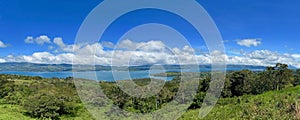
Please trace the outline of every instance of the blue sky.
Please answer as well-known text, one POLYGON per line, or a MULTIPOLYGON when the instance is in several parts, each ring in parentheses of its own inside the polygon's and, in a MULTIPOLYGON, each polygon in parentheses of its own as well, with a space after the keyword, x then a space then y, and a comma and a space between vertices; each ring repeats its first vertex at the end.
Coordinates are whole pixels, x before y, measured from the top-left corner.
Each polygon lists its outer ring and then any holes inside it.
MULTIPOLYGON (((300 52, 299 44, 300 22, 300 1, 296 0, 291 0, 287 1, 277 0, 255 1, 251 0, 198 0, 197 2, 203 6, 215 22, 225 42, 226 52, 230 57, 240 56, 261 60, 260 56, 271 55, 278 57, 279 61, 284 61, 282 57, 291 57, 288 63, 297 66, 300 52), (257 56, 251 57, 251 53, 257 56)), ((6 58, 10 55, 17 57, 24 56, 31 56, 35 53, 40 52, 47 52, 54 56, 68 52, 61 50, 60 46, 54 43, 54 38, 58 37, 62 39, 65 45, 73 45, 78 30, 82 22, 92 9, 102 2, 101 0, 75 0, 71 1, 55 0, 0 0, 0 58, 6 61, 10 61, 6 58), (46 42, 42 44, 31 43, 24 40, 29 36, 31 36, 35 39, 41 36, 48 36, 50 43, 46 42)), ((162 11, 150 9, 133 12, 125 15, 117 20, 107 31, 101 41, 107 41, 116 44, 117 40, 122 34, 139 23, 154 22, 169 25, 184 34, 194 49, 203 49, 204 42, 201 38, 189 24, 182 20, 178 16, 162 11)), ((126 2, 115 4, 126 4, 126 2)))

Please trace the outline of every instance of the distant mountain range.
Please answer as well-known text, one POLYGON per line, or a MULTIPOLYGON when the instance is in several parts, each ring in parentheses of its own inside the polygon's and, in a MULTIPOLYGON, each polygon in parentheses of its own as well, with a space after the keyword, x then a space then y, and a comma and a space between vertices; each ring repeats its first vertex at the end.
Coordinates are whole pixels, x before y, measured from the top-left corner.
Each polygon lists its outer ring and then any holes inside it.
MULTIPOLYGON (((108 71, 112 70, 111 66, 95 65, 96 66, 88 65, 76 65, 72 66, 71 64, 41 64, 31 63, 19 62, 21 63, 13 62, 8 62, 4 63, 0 63, 0 71, 21 71, 40 72, 53 72, 72 71, 95 71, 93 70, 100 71, 108 71)), ((241 65, 227 65, 227 69, 230 70, 235 70, 235 69, 239 70, 243 69, 256 70, 264 70, 265 66, 242 65, 241 65)), ((121 67, 117 67, 113 70, 126 70, 128 69, 132 71, 143 70, 150 70, 152 65, 143 65, 141 66, 137 66, 121 67)), ((177 65, 163 65, 164 69, 170 70, 173 69, 189 69, 189 65, 181 65, 183 66, 177 65)), ((207 69, 207 70, 211 69, 211 65, 201 65, 200 64, 199 69, 207 69)), ((289 68, 295 69, 295 67, 291 67, 289 68)))

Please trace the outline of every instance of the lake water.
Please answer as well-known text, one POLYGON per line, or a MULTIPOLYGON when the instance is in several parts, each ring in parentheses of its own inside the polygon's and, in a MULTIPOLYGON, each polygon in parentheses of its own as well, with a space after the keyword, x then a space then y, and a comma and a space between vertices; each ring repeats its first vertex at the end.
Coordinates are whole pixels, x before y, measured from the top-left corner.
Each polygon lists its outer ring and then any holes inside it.
MULTIPOLYGON (((45 78, 51 78, 53 77, 64 78, 68 77, 81 78, 93 80, 109 81, 122 80, 136 79, 143 78, 155 78, 165 80, 171 80, 174 78, 172 77, 157 77, 151 76, 151 74, 162 73, 168 71, 172 71, 181 72, 179 71, 186 72, 196 72, 200 70, 188 69, 181 69, 183 70, 177 69, 172 69, 170 70, 151 70, 131 71, 130 72, 124 71, 113 71, 115 72, 109 71, 96 71, 76 72, 34 72, 14 71, 0 71, 0 74, 14 74, 30 76, 39 76, 45 78)), ((201 69, 200 71, 205 72, 210 71, 210 69, 208 68, 206 69, 201 69)), ((243 68, 232 68, 230 69, 226 69, 229 70, 240 70, 243 68)))
POLYGON ((32 72, 14 71, 1 71, 0 74, 13 74, 31 76, 39 76, 45 78, 51 78, 53 77, 64 78, 68 77, 81 78, 93 80, 109 81, 120 80, 138 79, 141 78, 153 78, 165 80, 172 80, 173 77, 155 77, 150 75, 150 74, 154 74, 164 72, 166 71, 159 71, 161 70, 153 71, 148 71, 144 70, 146 71, 133 71, 129 72, 123 71, 115 71, 114 73, 110 71, 95 71, 77 72, 32 72))

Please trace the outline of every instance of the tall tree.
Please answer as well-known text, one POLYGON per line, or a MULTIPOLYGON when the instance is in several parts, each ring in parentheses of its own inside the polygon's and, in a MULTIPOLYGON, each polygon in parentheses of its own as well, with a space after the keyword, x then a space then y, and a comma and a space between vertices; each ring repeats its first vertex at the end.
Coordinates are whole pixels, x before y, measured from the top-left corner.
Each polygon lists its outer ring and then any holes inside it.
POLYGON ((245 94, 249 94, 251 93, 252 77, 253 79, 252 74, 252 72, 248 70, 244 70, 240 71, 234 72, 233 73, 229 75, 229 78, 230 86, 228 86, 232 94, 232 96, 240 96, 245 94))

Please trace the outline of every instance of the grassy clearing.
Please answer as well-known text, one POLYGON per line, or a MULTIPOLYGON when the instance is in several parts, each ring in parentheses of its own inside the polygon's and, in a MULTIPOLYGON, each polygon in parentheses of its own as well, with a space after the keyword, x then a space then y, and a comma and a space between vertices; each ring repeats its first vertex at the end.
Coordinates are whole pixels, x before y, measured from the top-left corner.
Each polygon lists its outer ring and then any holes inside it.
MULTIPOLYGON (((203 119, 215 120, 215 119, 219 120, 230 119, 281 119, 279 120, 286 119, 299 119, 300 115, 300 104, 299 106, 300 100, 300 86, 295 87, 279 91, 275 91, 267 92, 263 94, 254 96, 252 95, 248 95, 239 97, 231 98, 221 98, 218 103, 208 115, 203 119)), ((198 119, 199 109, 191 110, 184 114, 181 119, 186 120, 192 120, 190 119, 196 120, 198 119)))
MULTIPOLYGON (((0 120, 38 120, 25 115, 24 112, 23 108, 21 106, 15 105, 5 104, 1 104, 0 107, 0 120)), ((78 115, 74 116, 61 116, 60 119, 65 120, 92 120, 94 119, 89 113, 86 109, 83 108, 78 111, 78 115)))
POLYGON ((1 105, 0 106, 0 120, 36 120, 34 119, 24 115, 23 113, 24 111, 21 107, 16 105, 3 104, 1 105))

